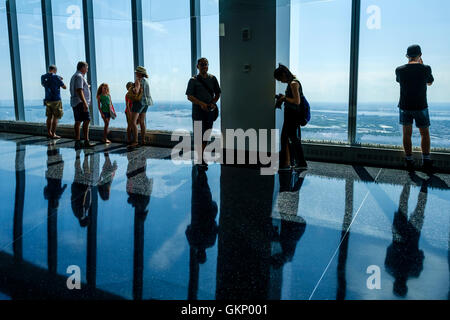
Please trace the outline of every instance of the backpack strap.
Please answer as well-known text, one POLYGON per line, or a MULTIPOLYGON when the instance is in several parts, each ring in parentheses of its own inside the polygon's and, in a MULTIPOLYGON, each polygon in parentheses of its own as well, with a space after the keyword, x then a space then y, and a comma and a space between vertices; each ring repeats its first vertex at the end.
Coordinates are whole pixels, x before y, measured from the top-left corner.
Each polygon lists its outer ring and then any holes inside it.
POLYGON ((211 96, 211 99, 213 99, 215 94, 213 89, 208 86, 204 80, 200 75, 198 75, 195 77, 200 83, 207 91, 211 96))

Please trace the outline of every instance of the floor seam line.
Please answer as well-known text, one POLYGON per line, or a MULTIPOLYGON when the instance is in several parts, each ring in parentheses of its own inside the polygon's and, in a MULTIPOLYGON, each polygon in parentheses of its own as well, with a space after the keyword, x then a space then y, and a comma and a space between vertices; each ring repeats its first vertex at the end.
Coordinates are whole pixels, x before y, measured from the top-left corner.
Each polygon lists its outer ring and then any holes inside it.
MULTIPOLYGON (((312 298, 320 283, 328 270, 329 266, 330 266, 343 242, 347 236, 351 227, 353 223, 356 219, 362 207, 370 193, 370 190, 368 190, 365 196, 353 218, 344 235, 341 239, 339 244, 327 265, 316 285, 313 290, 308 300, 312 300, 312 298)), ((377 175, 374 180, 375 184, 380 174, 383 169, 381 167, 377 175)))

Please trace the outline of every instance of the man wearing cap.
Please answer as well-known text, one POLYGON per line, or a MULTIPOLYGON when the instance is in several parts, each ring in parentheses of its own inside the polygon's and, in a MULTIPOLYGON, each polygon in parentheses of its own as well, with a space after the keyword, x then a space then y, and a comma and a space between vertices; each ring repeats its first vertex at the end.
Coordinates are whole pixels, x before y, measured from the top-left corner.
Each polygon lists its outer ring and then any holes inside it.
POLYGON ((139 124, 141 129, 141 133, 142 145, 146 145, 146 114, 148 107, 153 105, 153 101, 150 92, 150 88, 148 80, 148 74, 145 68, 139 65, 135 70, 135 79, 136 77, 135 86, 136 94, 142 91, 142 97, 141 101, 137 101, 133 102, 131 110, 131 129, 133 134, 134 140, 130 146, 134 147, 138 145, 138 138, 137 121, 139 124))
POLYGON ((430 135, 429 131, 430 121, 427 99, 427 85, 431 86, 434 81, 432 73, 431 67, 423 64, 422 57, 422 52, 419 45, 413 45, 407 48, 407 57, 409 60, 408 64, 401 66, 396 69, 396 79, 400 84, 400 100, 398 105, 400 114, 400 123, 403 127, 403 144, 406 156, 406 166, 409 171, 414 171, 414 161, 412 157, 412 143, 411 139, 412 133, 412 126, 414 121, 421 134, 422 165, 424 170, 428 172, 432 170, 432 162, 430 156, 430 135))
POLYGON ((89 142, 89 130, 90 118, 89 107, 91 103, 91 95, 90 86, 86 80, 85 76, 88 71, 88 64, 85 62, 78 62, 77 67, 77 72, 72 77, 70 82, 71 104, 73 110, 75 123, 74 127, 75 135, 75 148, 79 148, 82 147, 80 140, 80 132, 81 122, 83 125, 83 132, 85 141, 83 146, 88 148, 95 146, 89 142))
POLYGON ((47 127, 47 134, 48 138, 55 139, 61 138, 56 135, 56 129, 58 122, 58 120, 62 118, 63 114, 63 109, 60 92, 60 88, 66 89, 66 86, 63 81, 62 77, 56 75, 57 69, 55 65, 50 65, 47 73, 41 76, 41 84, 45 89, 45 95, 44 104, 46 107, 46 113, 47 119, 46 123, 47 127))

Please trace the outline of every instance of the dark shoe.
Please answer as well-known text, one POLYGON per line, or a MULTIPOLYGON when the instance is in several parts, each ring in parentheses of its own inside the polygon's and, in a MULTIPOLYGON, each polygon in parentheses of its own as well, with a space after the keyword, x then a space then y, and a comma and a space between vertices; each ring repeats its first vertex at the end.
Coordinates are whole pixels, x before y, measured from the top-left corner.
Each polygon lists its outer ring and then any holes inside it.
POLYGON ((405 158, 406 168, 409 172, 413 172, 415 169, 415 165, 414 160, 410 160, 406 159, 405 158))
POLYGON ((96 145, 92 143, 88 140, 84 141, 84 148, 91 148, 95 146, 96 145))
POLYGON ((423 162, 422 168, 425 173, 432 174, 434 172, 433 161, 428 159, 424 159, 423 162))
POLYGON ((308 168, 308 166, 306 162, 298 164, 297 163, 294 167, 294 170, 298 171, 307 170, 308 168))
POLYGON ((82 144, 80 140, 76 140, 75 143, 74 147, 76 151, 77 150, 80 150, 82 148, 82 144))

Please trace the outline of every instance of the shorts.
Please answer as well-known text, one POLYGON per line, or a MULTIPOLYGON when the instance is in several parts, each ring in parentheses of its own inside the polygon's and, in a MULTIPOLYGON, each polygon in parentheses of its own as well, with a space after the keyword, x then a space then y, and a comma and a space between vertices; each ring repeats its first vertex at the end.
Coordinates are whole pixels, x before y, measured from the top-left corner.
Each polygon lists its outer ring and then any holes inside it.
POLYGON ((106 119, 110 119, 111 117, 111 113, 110 112, 106 112, 102 111, 103 114, 106 119))
POLYGON ((421 110, 407 110, 399 109, 400 120, 400 124, 403 125, 412 125, 415 119, 416 128, 428 128, 430 125, 430 119, 429 115, 428 108, 421 110))
POLYGON ((64 113, 63 110, 62 101, 58 100, 60 101, 47 101, 45 102, 46 108, 46 117, 50 117, 53 116, 57 118, 57 119, 61 119, 64 113))
POLYGON ((90 115, 89 111, 84 111, 84 108, 83 103, 79 103, 74 107, 72 107, 74 115, 74 119, 76 123, 77 122, 90 121, 90 115))
POLYGON ((148 109, 148 106, 141 105, 143 104, 139 102, 134 101, 131 107, 131 112, 136 113, 140 113, 138 114, 145 113, 146 113, 148 109))

